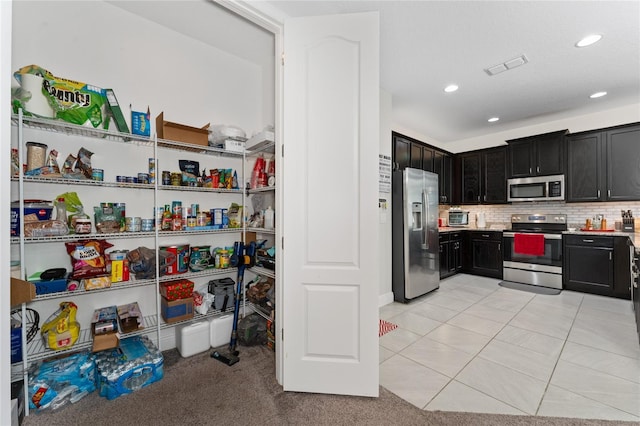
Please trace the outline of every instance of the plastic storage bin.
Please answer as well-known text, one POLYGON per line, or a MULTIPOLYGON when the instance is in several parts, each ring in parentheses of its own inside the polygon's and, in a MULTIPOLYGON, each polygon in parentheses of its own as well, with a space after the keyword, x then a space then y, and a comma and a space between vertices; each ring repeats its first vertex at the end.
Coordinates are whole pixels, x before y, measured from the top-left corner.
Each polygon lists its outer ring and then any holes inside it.
POLYGON ((211 347, 219 347, 225 345, 229 343, 233 326, 233 314, 229 314, 214 318, 210 322, 210 343, 211 347))
POLYGON ((179 328, 176 333, 176 345, 182 357, 188 357, 205 351, 210 348, 209 331, 210 327, 208 321, 202 321, 185 325, 179 328))

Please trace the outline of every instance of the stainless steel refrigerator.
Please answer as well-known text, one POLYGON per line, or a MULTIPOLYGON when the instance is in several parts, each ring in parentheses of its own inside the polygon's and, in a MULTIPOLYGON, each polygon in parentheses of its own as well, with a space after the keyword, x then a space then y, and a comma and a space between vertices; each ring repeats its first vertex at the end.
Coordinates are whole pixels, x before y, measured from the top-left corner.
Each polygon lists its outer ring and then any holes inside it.
POLYGON ((395 300, 404 303, 439 288, 439 255, 438 214, 438 174, 416 169, 408 168, 401 171, 394 171, 392 177, 392 287, 395 300))

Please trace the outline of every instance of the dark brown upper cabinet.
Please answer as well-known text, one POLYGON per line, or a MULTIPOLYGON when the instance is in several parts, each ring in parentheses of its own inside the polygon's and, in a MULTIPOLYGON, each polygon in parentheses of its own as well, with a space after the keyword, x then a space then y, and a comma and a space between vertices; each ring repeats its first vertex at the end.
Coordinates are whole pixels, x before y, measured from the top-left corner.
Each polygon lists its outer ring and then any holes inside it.
POLYGON ((460 175, 460 179, 458 183, 460 192, 460 204, 502 204, 507 202, 506 180, 507 170, 507 149, 504 145, 500 147, 462 153, 457 156, 458 168, 460 175))
POLYGON ((525 177, 564 174, 565 170, 564 163, 564 138, 568 130, 563 130, 539 135, 516 139, 508 140, 508 169, 509 177, 525 177))
POLYGON ((452 154, 437 149, 422 142, 392 131, 392 161, 394 170, 402 170, 408 167, 424 170, 438 174, 439 182, 439 200, 440 204, 450 204, 452 199, 451 193, 452 183, 452 154))
POLYGON ((635 123, 628 125, 577 133, 568 135, 566 139, 567 165, 567 177, 566 198, 568 202, 613 201, 633 201, 640 200, 640 123, 635 123))

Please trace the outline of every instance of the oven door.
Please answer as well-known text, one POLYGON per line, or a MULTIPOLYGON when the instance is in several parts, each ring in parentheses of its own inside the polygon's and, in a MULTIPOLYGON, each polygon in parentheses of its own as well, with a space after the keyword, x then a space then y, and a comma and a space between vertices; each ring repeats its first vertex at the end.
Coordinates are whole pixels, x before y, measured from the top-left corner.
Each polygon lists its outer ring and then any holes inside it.
POLYGON ((550 272, 557 272, 561 273, 562 265, 562 234, 544 234, 544 254, 540 255, 533 255, 517 253, 514 248, 514 242, 515 232, 503 232, 504 252, 503 258, 505 263, 509 262, 512 267, 525 267, 524 265, 534 265, 534 267, 527 267, 529 269, 535 269, 550 272))
POLYGON ((504 232, 503 237, 504 250, 503 257, 503 280, 558 289, 563 289, 562 278, 562 234, 544 234, 544 253, 540 255, 533 255, 517 253, 514 247, 515 232, 504 232))

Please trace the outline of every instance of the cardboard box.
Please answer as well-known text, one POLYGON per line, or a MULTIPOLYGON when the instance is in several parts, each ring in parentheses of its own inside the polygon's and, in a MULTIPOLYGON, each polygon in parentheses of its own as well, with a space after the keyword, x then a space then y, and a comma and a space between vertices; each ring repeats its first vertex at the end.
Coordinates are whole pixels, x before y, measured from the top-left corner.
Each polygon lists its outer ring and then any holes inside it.
POLYGON ((137 301, 129 304, 123 305, 117 307, 119 323, 121 331, 124 333, 128 333, 136 330, 142 328, 143 318, 137 301))
POLYGON ((169 301, 174 301, 180 299, 188 298, 192 296, 194 288, 194 282, 186 279, 182 279, 178 280, 160 283, 160 294, 169 301))
POLYGON ((163 112, 161 112, 156 119, 156 130, 158 138, 173 141, 183 142, 196 145, 209 146, 208 137, 209 132, 208 129, 210 125, 209 123, 201 128, 197 128, 176 123, 165 121, 163 117, 163 112))
POLYGON ((36 289, 34 285, 30 282, 11 277, 10 286, 11 284, 10 293, 10 300, 11 306, 15 306, 24 303, 28 303, 36 297, 36 289))
POLYGON ((118 347, 119 345, 118 320, 117 306, 110 306, 94 310, 91 328, 93 339, 93 344, 92 351, 97 352, 118 347))
POLYGON ((162 296, 161 307, 161 314, 165 322, 169 324, 193 318, 194 314, 194 309, 193 298, 180 299, 175 301, 170 301, 163 297, 162 296))

